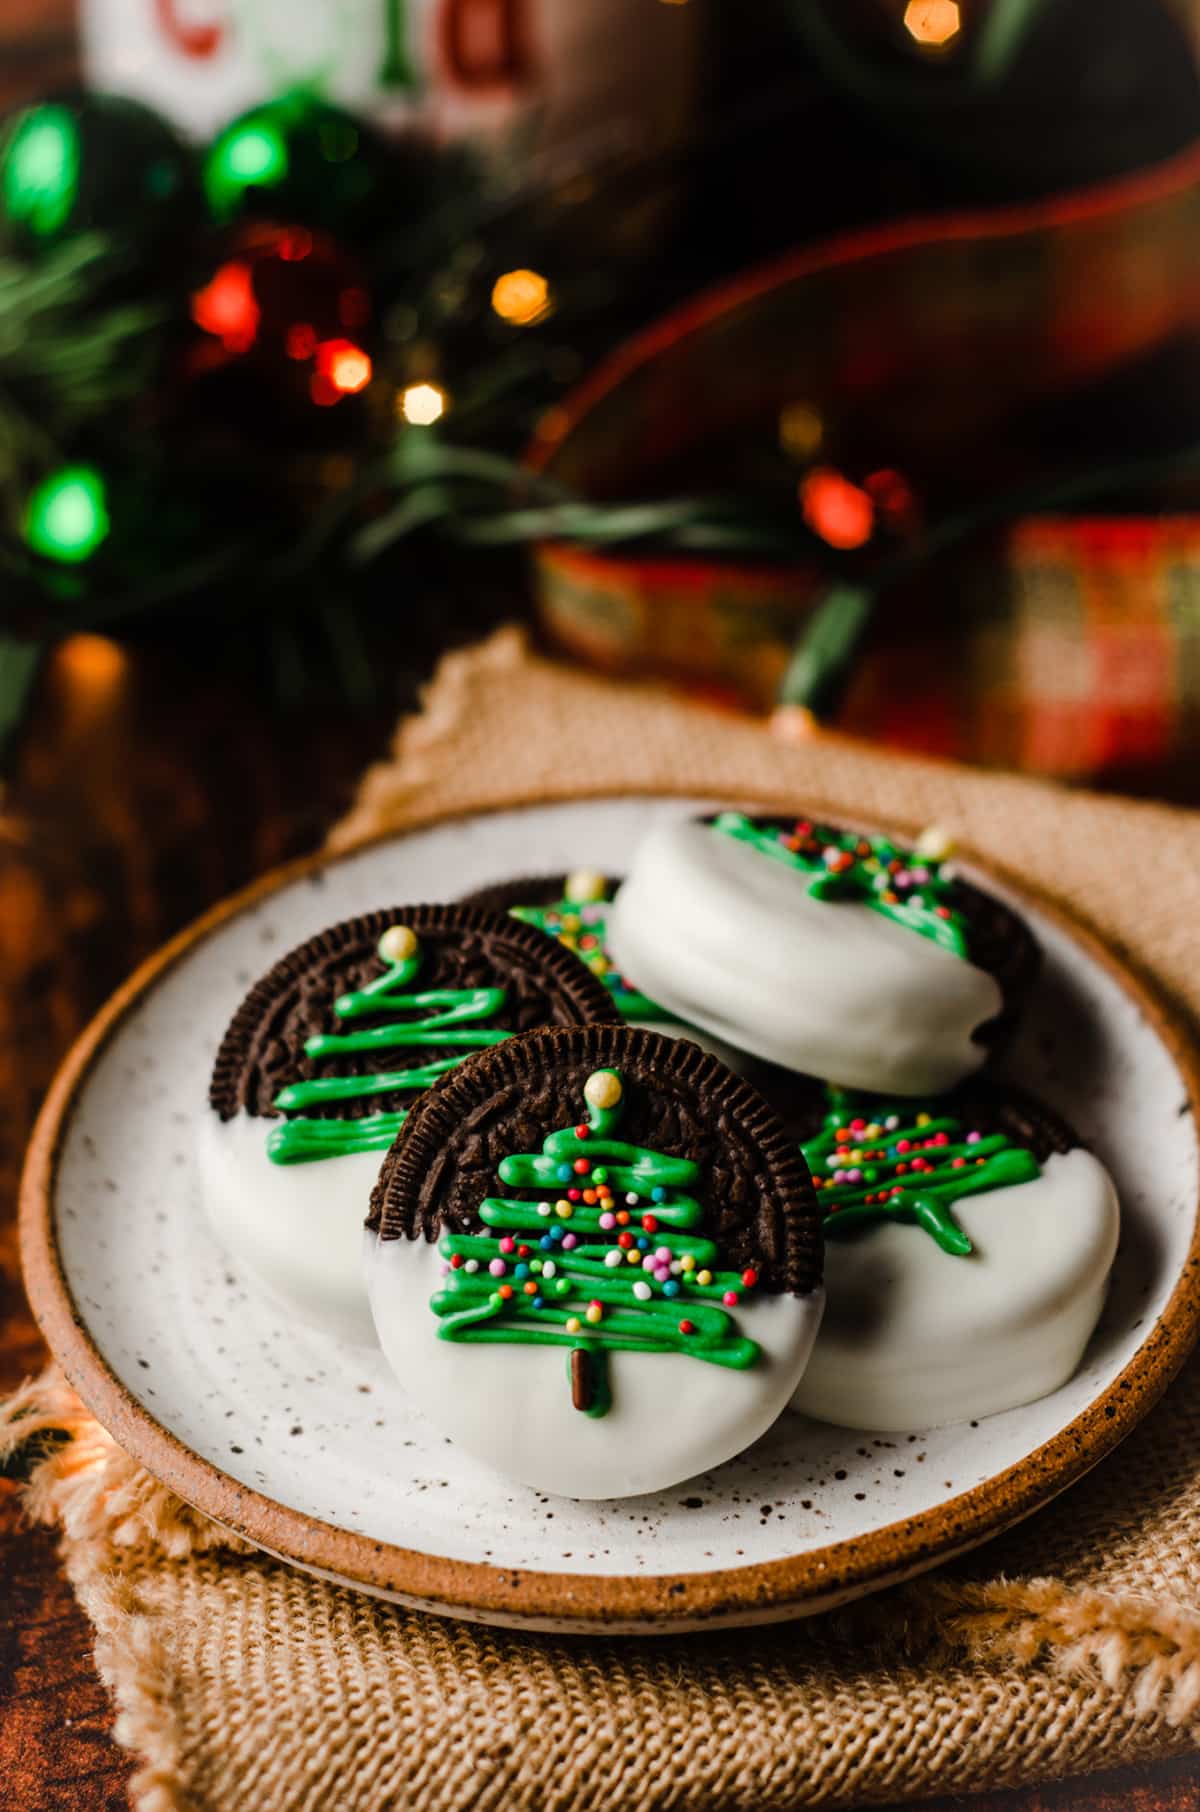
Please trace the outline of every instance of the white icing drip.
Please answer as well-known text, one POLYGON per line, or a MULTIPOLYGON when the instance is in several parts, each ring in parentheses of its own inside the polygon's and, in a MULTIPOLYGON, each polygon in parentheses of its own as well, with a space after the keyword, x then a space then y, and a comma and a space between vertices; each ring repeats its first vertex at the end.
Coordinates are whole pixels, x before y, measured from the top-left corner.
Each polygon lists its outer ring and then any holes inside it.
POLYGON ((615 963, 663 1006, 733 1044, 794 1070, 831 1078, 843 1085, 892 1095, 939 1093, 979 1067, 986 1053, 970 1034, 1000 1011, 1003 1002, 996 979, 937 944, 857 902, 820 902, 807 895, 803 876, 743 842, 692 819, 660 825, 643 841, 609 912, 608 941, 615 963))
POLYGON ((198 1161, 204 1207, 216 1234, 238 1263, 243 1264, 263 1286, 306 1320, 357 1344, 376 1344, 361 1270, 362 1230, 383 1152, 353 1153, 303 1164, 277 1165, 267 1156, 267 1136, 275 1121, 242 1114, 225 1123, 210 1112, 203 1115, 198 1134, 198 1161))
POLYGON ((400 1238, 381 1242, 366 1234, 368 1286, 380 1344, 405 1391, 431 1422, 469 1452, 507 1476, 536 1489, 580 1499, 618 1498, 663 1489, 724 1462, 759 1438, 787 1406, 809 1356, 824 1304, 820 1290, 804 1298, 765 1294, 735 1310, 738 1327, 764 1349, 761 1359, 747 1371, 732 1370, 678 1354, 611 1353, 608 1360, 613 1402, 606 1416, 591 1417, 572 1407, 567 1348, 517 1344, 469 1344, 440 1339, 430 1300, 441 1284, 441 1262, 435 1245, 400 1238))
POLYGON ((794 1408, 821 1420, 874 1431, 909 1431, 980 1417, 1033 1401, 1054 1391, 1073 1374, 1100 1313, 1118 1240, 1119 1210, 1109 1174, 1091 1154, 1076 1150, 1050 1156, 1039 1179, 962 1199, 952 1209, 976 1249, 969 1257, 948 1256, 922 1229, 898 1223, 881 1224, 853 1239, 827 1241, 825 1267, 828 1308, 811 1361, 792 1402, 794 1408))

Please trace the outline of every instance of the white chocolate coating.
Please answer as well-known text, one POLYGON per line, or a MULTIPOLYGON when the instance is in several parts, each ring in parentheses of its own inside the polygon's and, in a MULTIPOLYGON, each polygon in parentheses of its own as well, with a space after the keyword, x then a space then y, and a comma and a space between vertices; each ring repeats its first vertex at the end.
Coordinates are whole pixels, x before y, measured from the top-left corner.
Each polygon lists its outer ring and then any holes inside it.
POLYGON ((244 1265, 257 1281, 302 1318, 353 1343, 375 1345, 362 1268, 362 1235, 371 1193, 384 1156, 383 1152, 354 1153, 301 1164, 277 1165, 267 1155, 267 1136, 277 1121, 241 1114, 224 1123, 211 1111, 202 1116, 197 1151, 203 1204, 214 1231, 238 1264, 244 1265))
MULTIPOLYGON (((225 1123, 210 1111, 201 1117, 197 1151, 202 1200, 209 1221, 222 1244, 260 1285, 306 1321, 355 1344, 376 1345, 362 1268, 362 1230, 384 1153, 353 1153, 299 1164, 277 1165, 267 1156, 267 1137, 278 1121, 242 1114, 225 1123)), ((691 1027, 657 1022, 650 1027, 669 1036, 690 1037, 734 1067, 745 1070, 749 1060, 691 1027)))
POLYGON ((731 1043, 787 1068, 833 1079, 840 1085, 900 1096, 942 1092, 978 1068, 986 1054, 971 1032, 1002 1009, 1001 991, 992 976, 919 934, 856 902, 823 902, 810 898, 801 875, 748 844, 695 820, 682 820, 657 827, 642 843, 610 911, 607 940, 619 968, 671 1011, 731 1043))
MULTIPOLYGON (((738 1075, 753 1071, 754 1061, 748 1054, 697 1026, 672 1018, 635 1018, 630 1019, 628 1023, 669 1037, 689 1039, 717 1058, 738 1075)), ((609 879, 597 870, 577 870, 566 878, 567 904, 578 917, 584 930, 598 935, 598 928, 605 923, 610 910, 609 879)), ((606 934, 603 946, 605 956, 610 955, 606 934)), ((627 983, 631 988, 639 984, 627 983)))
POLYGON ((791 1407, 818 1419, 854 1428, 908 1432, 988 1415, 1045 1397, 1073 1375, 1101 1311, 1120 1229, 1116 1192, 1105 1168, 1087 1151, 1051 1155, 1037 1180, 964 1198, 952 1210, 976 1248, 968 1257, 949 1256, 920 1228, 891 1221, 850 1240, 827 1240, 825 1269, 828 1304, 819 1339, 791 1407))
POLYGON ((382 1241, 369 1234, 366 1261, 370 1299, 380 1344, 405 1391, 436 1428, 497 1471, 532 1488, 578 1499, 619 1498, 659 1490, 723 1463, 760 1437, 789 1403, 812 1349, 824 1301, 820 1290, 802 1298, 764 1294, 734 1311, 740 1330, 760 1344, 761 1358, 742 1372, 677 1354, 611 1353, 608 1361, 613 1405, 603 1417, 592 1417, 572 1407, 567 1348, 514 1343, 480 1345, 441 1339, 430 1301, 442 1282, 437 1246, 402 1238, 382 1241))

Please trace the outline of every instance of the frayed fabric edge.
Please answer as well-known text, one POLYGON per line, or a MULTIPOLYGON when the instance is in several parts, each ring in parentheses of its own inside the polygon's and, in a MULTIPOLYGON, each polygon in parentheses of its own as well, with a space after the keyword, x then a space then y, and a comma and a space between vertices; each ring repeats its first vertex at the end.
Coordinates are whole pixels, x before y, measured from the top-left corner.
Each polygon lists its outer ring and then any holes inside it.
MULTIPOLYGON (((116 1740, 139 1760, 130 1795, 137 1812, 197 1812, 188 1792, 171 1657, 141 1594, 147 1570, 215 1549, 241 1555, 254 1550, 187 1505, 127 1456, 97 1423, 56 1369, 51 1368, 0 1404, 0 1462, 21 1451, 34 1456, 22 1491, 29 1517, 59 1530, 66 1575, 95 1630, 97 1667, 117 1706, 116 1740)), ((1009 1665, 1023 1672, 1041 1668, 1066 1678, 1093 1680, 1122 1695, 1138 1719, 1160 1717, 1175 1731, 1191 1730, 1200 1720, 1200 1614, 1175 1601, 1134 1594, 1068 1588, 1054 1578, 975 1581, 925 1579, 833 1614, 826 1629, 864 1651, 901 1651, 907 1661, 1009 1665)))

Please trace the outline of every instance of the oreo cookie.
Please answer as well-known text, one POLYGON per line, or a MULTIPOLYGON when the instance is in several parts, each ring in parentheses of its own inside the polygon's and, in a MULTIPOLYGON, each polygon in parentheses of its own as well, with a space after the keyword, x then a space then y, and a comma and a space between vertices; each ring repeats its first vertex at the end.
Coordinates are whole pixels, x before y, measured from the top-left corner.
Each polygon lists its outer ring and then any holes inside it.
POLYGON ((461 896, 461 903, 492 911, 509 912, 524 905, 541 909, 561 904, 566 910, 592 904, 606 905, 611 902, 620 881, 597 870, 575 870, 571 872, 518 877, 485 885, 461 896))
MULTIPOLYGON (((875 856, 880 866, 869 882, 871 896, 889 891, 874 885, 885 871, 893 885, 895 922, 906 923, 920 935, 929 935, 929 919, 954 927, 960 939, 959 952, 971 965, 992 975, 1000 989, 1003 1005, 999 1012, 973 1029, 972 1038, 989 1049, 998 1049, 1014 1028, 1040 970, 1040 949, 1030 928, 1015 910, 965 878, 953 865, 950 844, 935 832, 927 833, 925 850, 898 844, 890 837, 873 837, 822 821, 777 816, 752 818, 746 822, 773 832, 789 846, 794 843, 820 861, 832 883, 822 897, 836 900, 844 869, 830 867, 825 851, 836 849, 835 861, 849 854, 864 866, 875 856)), ((707 822, 716 825, 725 814, 715 814, 707 822)), ((842 897, 855 898, 852 887, 842 897)), ((955 947, 949 938, 943 947, 955 947)), ((869 897, 865 888, 858 897, 869 897)))
POLYGON ((584 961, 609 989, 618 1015, 627 1022, 697 1043, 734 1071, 749 1077, 774 1105, 787 1117, 795 1078, 683 1019, 642 992, 631 979, 622 974, 614 960, 607 939, 608 916, 621 881, 594 869, 577 869, 569 873, 519 878, 489 885, 465 896, 464 903, 507 912, 557 939, 584 961))
POLYGON ((801 1112, 803 1146, 824 1215, 829 1306, 812 1361, 795 1396, 794 1406, 822 1420, 858 1428, 907 1431, 998 1412, 1049 1394, 1071 1377, 1100 1313, 1118 1239, 1119 1213, 1112 1179, 1067 1123, 1050 1108, 1016 1088, 973 1080, 948 1095, 914 1102, 815 1090, 801 1112))
POLYGON ((758 1438, 786 1405, 803 1371, 820 1316, 821 1243, 816 1195, 798 1146, 758 1091, 697 1046, 638 1028, 594 1027, 533 1032, 475 1056, 427 1092, 385 1159, 371 1202, 368 1285, 379 1341, 404 1387, 444 1432, 496 1468, 530 1485, 579 1497, 620 1496, 661 1488, 728 1458, 758 1438))
POLYGON ((619 972, 608 949, 606 931, 609 908, 620 882, 596 869, 577 869, 568 873, 516 878, 483 887, 464 897, 464 902, 487 910, 509 913, 558 940, 579 957, 608 987, 620 1017, 635 1023, 653 1025, 675 1019, 619 972))
POLYGON ((360 1266, 361 1225, 380 1160, 421 1091, 473 1053, 537 1026, 603 1023, 615 1014, 605 985, 565 948, 510 917, 464 906, 417 905, 372 912, 330 927, 281 959, 250 991, 229 1025, 216 1055, 200 1147, 205 1203, 220 1235, 255 1273, 303 1313, 341 1331, 370 1337, 360 1266))
MULTIPOLYGON (((1062 1154, 1084 1147, 1084 1141, 1062 1115, 1021 1088, 989 1077, 974 1077, 943 1095, 915 1101, 903 1099, 889 1102, 887 1098, 863 1092, 835 1090, 808 1078, 803 1094, 797 1094, 793 1106, 797 1134, 803 1146, 830 1128, 830 1115, 843 1118, 847 1127, 878 1125, 882 1118, 900 1118, 910 1130, 919 1118, 924 1122, 949 1117, 988 1138, 1000 1134, 1009 1145, 1029 1150, 1041 1164, 1055 1153, 1062 1154)), ((922 1132, 922 1140, 937 1136, 922 1132)))
POLYGON ((608 918, 607 934, 614 961, 638 973, 640 984, 677 1014, 785 1069, 835 1078, 845 1086, 904 1094, 944 1091, 979 1068, 1012 1029, 1039 969, 1037 942, 1017 913, 959 875, 932 838, 909 847, 814 820, 760 817, 729 811, 704 819, 680 819, 657 827, 637 850, 608 918))

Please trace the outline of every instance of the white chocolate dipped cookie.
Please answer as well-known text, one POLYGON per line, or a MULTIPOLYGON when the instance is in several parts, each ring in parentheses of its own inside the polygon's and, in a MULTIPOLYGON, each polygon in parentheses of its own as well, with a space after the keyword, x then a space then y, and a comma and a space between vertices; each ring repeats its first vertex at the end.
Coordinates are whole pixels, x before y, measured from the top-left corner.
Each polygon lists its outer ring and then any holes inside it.
POLYGON ((941 857, 803 820, 754 819, 729 811, 711 820, 681 820, 658 826, 641 844, 610 911, 606 934, 614 962, 668 1009, 738 1047, 790 1070, 833 1077, 846 1086, 904 1095, 942 1092, 976 1070, 1013 1015, 1037 968, 1037 950, 1030 932, 1011 910, 946 870, 941 857))
POLYGON ((810 1364, 793 1399, 793 1408, 822 1420, 862 1430, 905 1432, 985 1416, 1047 1396, 1074 1373, 1101 1312, 1119 1236, 1118 1199, 1109 1173, 1057 1118, 1025 1097, 976 1085, 945 1101, 884 1103, 832 1093, 821 1129, 802 1145, 825 1213, 827 1312, 810 1364))
POLYGON ((351 1340, 374 1343, 362 1266, 362 1229, 380 1162, 413 1103, 431 1083, 471 1054, 535 1025, 601 1023, 613 1014, 608 991, 571 953, 519 922, 474 908, 419 905, 371 913, 332 927, 285 956, 250 992, 230 1024, 216 1058, 207 1113, 197 1134, 198 1165, 205 1211, 224 1245, 262 1285, 307 1320, 351 1340))
POLYGON ((618 1498, 661 1489, 722 1463, 757 1439, 787 1406, 802 1376, 821 1317, 819 1216, 808 1174, 781 1122, 756 1090, 694 1045, 638 1029, 608 1026, 528 1034, 472 1059, 425 1096, 385 1161, 372 1203, 367 1279, 380 1345, 404 1389, 432 1424, 482 1461, 526 1486, 575 1498, 618 1498))
POLYGON ((607 921, 620 882, 595 868, 580 868, 564 874, 520 878, 488 885, 465 896, 465 903, 509 913, 564 943, 602 980, 611 993, 616 1012, 623 1021, 673 1037, 687 1037, 738 1073, 753 1075, 758 1066, 752 1057, 696 1025, 689 1024, 648 996, 618 969, 608 944, 607 921))

